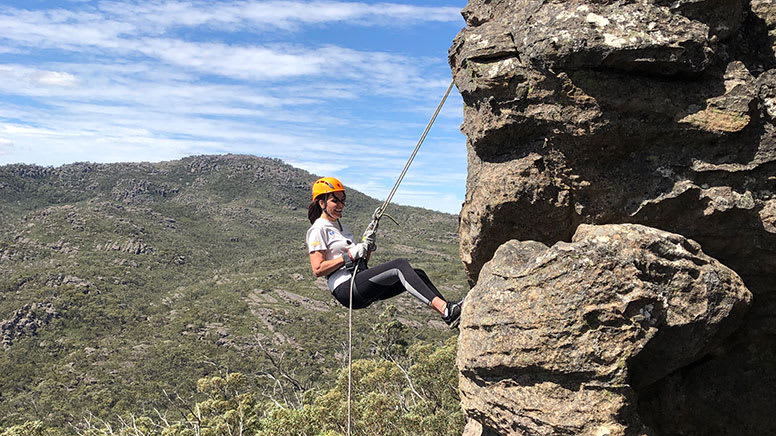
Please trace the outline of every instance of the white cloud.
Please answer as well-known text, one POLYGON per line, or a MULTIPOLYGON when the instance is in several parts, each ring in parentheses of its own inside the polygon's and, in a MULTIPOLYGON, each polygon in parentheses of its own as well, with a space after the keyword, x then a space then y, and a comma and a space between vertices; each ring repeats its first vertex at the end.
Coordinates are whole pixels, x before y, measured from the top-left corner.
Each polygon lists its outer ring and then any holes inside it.
POLYGON ((261 80, 320 74, 328 60, 317 50, 305 50, 293 49, 281 50, 257 46, 239 46, 216 43, 193 43, 179 40, 146 38, 135 48, 140 52, 173 65, 181 66, 224 76, 250 80, 261 80))
POLYGON ((348 167, 347 165, 339 164, 335 161, 331 161, 321 160, 317 161, 313 160, 312 161, 289 159, 284 161, 295 167, 303 169, 313 174, 322 175, 320 176, 336 174, 348 167))
POLYGON ((100 10, 122 20, 135 23, 139 26, 151 26, 158 32, 172 27, 185 26, 238 27, 256 32, 271 30, 279 28, 291 30, 303 25, 318 24, 347 21, 355 25, 396 25, 396 21, 407 22, 425 22, 429 21, 448 22, 460 21, 460 7, 427 7, 387 3, 369 4, 357 2, 329 1, 236 1, 215 3, 199 1, 182 2, 174 1, 163 2, 137 2, 130 8, 123 2, 104 2, 100 4, 100 10))
POLYGON ((238 1, 224 2, 186 1, 138 1, 134 2, 100 2, 95 9, 70 11, 64 9, 28 10, 0 6, 0 27, 4 31, 0 37, 33 47, 53 47, 70 48, 88 46, 105 50, 141 50, 133 41, 143 37, 157 37, 179 28, 208 26, 231 32, 239 30, 251 33, 261 33, 278 29, 295 30, 304 26, 343 22, 358 26, 393 26, 425 22, 462 22, 459 8, 418 6, 389 3, 370 4, 354 2, 318 1, 238 1))
POLYGON ((460 20, 460 9, 451 7, 429 7, 405 5, 390 3, 369 4, 352 2, 315 1, 311 2, 291 1, 276 1, 278 2, 252 3, 248 4, 242 12, 245 21, 270 25, 287 28, 299 23, 308 24, 349 21, 354 24, 367 25, 395 25, 397 21, 439 21, 448 22, 460 20))
POLYGON ((69 73, 56 71, 45 70, 18 65, 8 64, 4 65, 0 64, 0 89, 10 93, 17 93, 24 89, 35 89, 40 90, 40 85, 59 87, 68 87, 75 86, 78 82, 75 76, 69 73))
MULTIPOLYGON (((127 67, 138 62, 144 64, 160 62, 185 74, 208 74, 246 81, 285 81, 299 77, 321 77, 340 83, 338 92, 347 98, 364 92, 341 84, 356 81, 373 93, 392 95, 398 92, 406 96, 437 87, 439 80, 423 73, 430 61, 382 52, 357 50, 331 44, 314 47, 295 44, 253 44, 228 42, 183 40, 163 31, 168 27, 194 26, 215 20, 287 20, 299 22, 351 19, 360 24, 365 16, 391 17, 391 25, 406 19, 429 20, 452 19, 454 8, 417 7, 387 3, 374 5, 344 2, 235 2, 214 4, 202 2, 138 2, 132 3, 99 3, 98 9, 87 12, 75 12, 63 10, 29 11, 10 8, 0 9, 0 26, 4 31, 0 38, 9 41, 14 50, 25 52, 44 48, 65 50, 95 59, 113 59, 117 56, 124 56, 127 67), (163 23, 161 31, 150 32, 142 26, 143 17, 163 23)), ((40 78, 43 84, 73 86, 77 80, 71 71, 53 72, 40 78)), ((157 70, 158 64, 148 71, 157 70)))
POLYGON ((30 127, 29 126, 21 125, 5 124, 7 125, 0 125, 2 127, 2 131, 9 135, 20 135, 41 136, 45 137, 52 136, 71 136, 64 132, 58 132, 50 129, 30 127))
POLYGON ((47 71, 41 71, 34 79, 38 84, 56 86, 68 87, 77 85, 77 81, 76 77, 71 74, 65 72, 47 71))
POLYGON ((0 9, 0 28, 4 29, 0 38, 14 41, 32 47, 44 48, 59 47, 73 47, 88 46, 106 48, 119 48, 121 44, 120 35, 131 34, 137 29, 131 24, 111 20, 100 14, 82 12, 78 13, 63 10, 31 11, 8 8, 0 9))

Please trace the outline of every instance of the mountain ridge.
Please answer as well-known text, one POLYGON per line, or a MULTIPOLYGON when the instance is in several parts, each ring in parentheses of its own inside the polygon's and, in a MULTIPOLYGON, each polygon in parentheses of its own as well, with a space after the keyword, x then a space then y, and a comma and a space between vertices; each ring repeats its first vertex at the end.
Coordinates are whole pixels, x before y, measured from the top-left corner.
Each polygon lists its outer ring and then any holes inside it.
MULTIPOLYGON (((273 359, 292 368, 303 386, 324 388, 341 363, 341 340, 344 336, 343 309, 333 302, 321 279, 315 280, 309 270, 303 236, 309 223, 303 209, 309 202, 309 187, 316 176, 277 160, 244 155, 214 155, 154 163, 97 164, 84 162, 55 167, 15 164, 0 167, 0 293, 0 366, 7 368, 0 380, 0 428, 34 418, 51 423, 74 422, 88 412, 107 417, 131 410, 148 410, 165 405, 164 392, 192 393, 195 379, 222 368, 254 374, 273 370, 273 359)), ((463 294, 465 281, 457 258, 456 216, 419 208, 390 205, 391 215, 398 217, 402 227, 386 224, 381 229, 374 263, 402 256, 428 271, 442 291, 455 298, 463 294)), ((389 302, 399 307, 399 319, 416 330, 415 338, 439 343, 451 334, 438 318, 407 296, 389 302)), ((379 202, 349 188, 345 220, 355 232, 365 227, 379 202)), ((370 355, 370 333, 387 304, 380 303, 356 316, 356 355, 370 355)), ((260 392, 273 389, 258 376, 252 381, 260 392)))

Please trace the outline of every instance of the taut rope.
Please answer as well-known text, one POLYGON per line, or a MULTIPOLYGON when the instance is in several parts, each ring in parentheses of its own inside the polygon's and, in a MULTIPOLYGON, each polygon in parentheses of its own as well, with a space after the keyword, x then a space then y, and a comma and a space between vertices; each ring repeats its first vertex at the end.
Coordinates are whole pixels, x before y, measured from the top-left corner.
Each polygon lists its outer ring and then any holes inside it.
MULTIPOLYGON (((391 191, 382 205, 374 212, 372 221, 365 232, 365 236, 370 230, 376 232, 379 221, 383 215, 387 206, 391 201, 398 188, 420 148, 443 106, 454 84, 452 80, 443 97, 426 127, 391 191)), ((348 381, 347 404, 347 435, 351 436, 351 401, 352 379, 352 304, 353 292, 355 288, 355 280, 358 269, 358 265, 353 269, 350 285, 348 325, 348 381)))

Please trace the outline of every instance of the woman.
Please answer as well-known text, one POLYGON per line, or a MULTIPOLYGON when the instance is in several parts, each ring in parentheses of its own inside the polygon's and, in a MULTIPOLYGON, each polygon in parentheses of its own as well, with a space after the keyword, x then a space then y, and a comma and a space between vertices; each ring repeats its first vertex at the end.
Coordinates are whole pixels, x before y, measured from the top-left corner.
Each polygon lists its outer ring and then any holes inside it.
MULTIPOLYGON (((312 201, 308 210, 308 217, 312 225, 308 230, 306 238, 312 270, 316 277, 324 276, 328 278, 328 286, 334 297, 344 306, 349 306, 350 286, 353 268, 361 260, 368 260, 370 253, 367 242, 354 243, 353 235, 339 220, 342 215, 346 199, 344 187, 339 180, 329 177, 317 179, 312 188, 312 201)), ((461 301, 449 303, 441 294, 422 270, 412 268, 406 259, 401 258, 360 271, 356 275, 353 293, 353 308, 359 309, 366 307, 375 301, 387 299, 406 291, 440 313, 444 321, 452 328, 458 326, 461 310, 461 301)))

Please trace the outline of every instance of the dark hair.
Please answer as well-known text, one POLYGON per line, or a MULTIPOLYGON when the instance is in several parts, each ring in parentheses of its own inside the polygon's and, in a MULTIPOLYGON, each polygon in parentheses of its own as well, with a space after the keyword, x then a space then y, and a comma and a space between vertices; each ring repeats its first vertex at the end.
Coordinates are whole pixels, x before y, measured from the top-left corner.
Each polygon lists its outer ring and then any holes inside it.
MULTIPOLYGON (((319 204, 319 200, 320 201, 328 202, 329 196, 333 196, 336 198, 333 191, 328 193, 324 193, 319 195, 312 201, 308 207, 308 218, 312 224, 322 215, 323 211, 319 204)), ((343 202, 345 194, 343 190, 343 202)), ((334 192, 339 192, 338 190, 334 192)))
POLYGON ((319 200, 325 200, 326 194, 321 194, 315 198, 310 204, 308 208, 308 218, 312 224, 322 215, 323 211, 319 203, 319 200))

